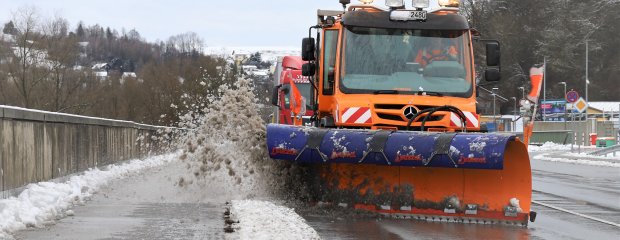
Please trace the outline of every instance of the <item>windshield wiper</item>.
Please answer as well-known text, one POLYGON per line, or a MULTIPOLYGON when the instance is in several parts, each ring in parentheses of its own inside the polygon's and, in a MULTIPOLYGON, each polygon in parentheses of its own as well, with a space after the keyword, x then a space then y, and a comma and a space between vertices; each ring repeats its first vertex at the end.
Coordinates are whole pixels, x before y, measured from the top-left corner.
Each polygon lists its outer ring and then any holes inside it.
POLYGON ((417 95, 425 95, 423 94, 430 96, 441 96, 439 97, 443 96, 443 94, 438 92, 428 91, 418 91, 414 93, 417 95))
POLYGON ((397 94, 400 92, 397 90, 377 90, 373 91, 373 94, 397 94))

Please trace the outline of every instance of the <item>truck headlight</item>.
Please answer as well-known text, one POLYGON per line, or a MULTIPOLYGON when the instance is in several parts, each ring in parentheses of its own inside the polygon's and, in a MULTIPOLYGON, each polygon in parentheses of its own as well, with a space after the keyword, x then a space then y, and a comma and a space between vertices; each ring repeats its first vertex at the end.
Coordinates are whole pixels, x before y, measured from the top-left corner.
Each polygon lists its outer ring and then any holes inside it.
POLYGON ((385 0, 385 4, 387 7, 394 8, 400 8, 404 7, 404 0, 385 0))
POLYGON ((459 0, 438 0, 438 4, 443 7, 459 7, 460 3, 459 0))
POLYGON ((412 3, 414 8, 419 9, 424 8, 428 8, 429 6, 429 0, 413 0, 412 3))

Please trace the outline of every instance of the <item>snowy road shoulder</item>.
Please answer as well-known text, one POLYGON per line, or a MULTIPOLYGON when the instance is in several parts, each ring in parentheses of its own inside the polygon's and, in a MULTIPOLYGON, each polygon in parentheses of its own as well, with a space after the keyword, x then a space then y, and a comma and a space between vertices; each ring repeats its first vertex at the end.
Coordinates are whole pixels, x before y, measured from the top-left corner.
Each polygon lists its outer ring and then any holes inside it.
POLYGON ((594 157, 583 154, 567 153, 569 154, 555 152, 557 153, 549 153, 538 155, 533 157, 533 159, 538 160, 548 161, 555 162, 560 162, 573 164, 577 164, 595 166, 611 167, 620 168, 620 159, 615 158, 611 157, 594 157))
MULTIPOLYGON (((533 153, 539 153, 532 157, 535 160, 539 160, 553 162, 559 162, 573 164, 577 164, 595 166, 611 167, 620 168, 620 157, 595 156, 584 153, 571 153, 571 145, 563 145, 550 142, 547 142, 541 146, 529 145, 528 148, 528 152, 533 153)), ((590 147, 588 148, 592 149, 594 148, 590 147)))
POLYGON ((239 229, 238 232, 240 239, 321 239, 316 231, 306 223, 304 219, 294 212, 294 210, 283 206, 279 206, 267 201, 251 200, 233 200, 231 210, 232 218, 240 222, 238 224, 239 229))
POLYGON ((78 175, 70 177, 67 181, 58 183, 54 182, 41 182, 27 185, 23 191, 16 197, 12 197, 5 199, 0 199, 0 238, 9 237, 10 233, 30 227, 40 227, 64 216, 73 214, 70 208, 76 204, 81 204, 99 190, 98 189, 106 184, 111 180, 123 178, 149 168, 160 166, 170 162, 178 158, 179 153, 169 154, 151 157, 141 160, 131 160, 127 162, 119 164, 106 166, 101 169, 90 169, 78 175))

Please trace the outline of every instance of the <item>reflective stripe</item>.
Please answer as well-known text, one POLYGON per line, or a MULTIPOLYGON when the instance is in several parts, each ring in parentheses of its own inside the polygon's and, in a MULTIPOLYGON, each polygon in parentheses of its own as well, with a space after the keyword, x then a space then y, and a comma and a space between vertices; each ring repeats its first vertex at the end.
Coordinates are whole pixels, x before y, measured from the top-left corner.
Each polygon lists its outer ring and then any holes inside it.
POLYGON ((372 123, 372 114, 370 108, 366 107, 349 107, 351 108, 347 108, 343 111, 342 118, 342 123, 350 123, 359 124, 372 123))
MULTIPOLYGON (((471 128, 478 128, 480 124, 479 123, 478 115, 470 112, 463 111, 463 113, 467 119, 466 123, 466 127, 471 128)), ((450 126, 462 127, 462 123, 460 118, 454 113, 451 113, 450 118, 451 121, 450 126)))
POLYGON ((350 107, 352 108, 347 108, 344 112, 342 116, 342 122, 347 122, 351 116, 355 113, 356 113, 359 108, 360 107, 350 107))
POLYGON ((363 115, 358 118, 355 122, 356 123, 366 123, 366 121, 367 121, 371 118, 371 114, 370 110, 368 110, 364 112, 363 115))

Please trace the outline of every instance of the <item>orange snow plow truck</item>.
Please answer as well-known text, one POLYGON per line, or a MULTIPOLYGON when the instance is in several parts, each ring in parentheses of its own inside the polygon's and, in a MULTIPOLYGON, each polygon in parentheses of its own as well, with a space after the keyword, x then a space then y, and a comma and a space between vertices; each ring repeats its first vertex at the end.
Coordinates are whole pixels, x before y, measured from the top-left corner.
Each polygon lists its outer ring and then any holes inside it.
POLYGON ((365 0, 360 4, 353 4, 345 0, 340 0, 345 11, 318 10, 318 24, 309 29, 317 31, 316 38, 304 38, 302 42, 302 75, 307 77, 313 86, 311 98, 313 109, 312 126, 273 124, 267 125, 267 146, 271 158, 311 166, 313 179, 308 188, 316 193, 310 201, 331 203, 350 208, 371 211, 396 217, 438 221, 527 225, 528 220, 533 221, 537 213, 531 211, 531 169, 526 145, 512 133, 485 133, 476 110, 476 74, 474 68, 473 41, 483 41, 486 49, 486 65, 483 76, 486 81, 498 81, 500 77, 500 59, 499 42, 491 40, 478 40, 478 34, 458 12, 458 0, 441 0, 439 9, 430 10, 428 0, 413 0, 413 8, 406 8, 403 0, 386 0, 387 7, 372 5, 372 0, 365 0))

